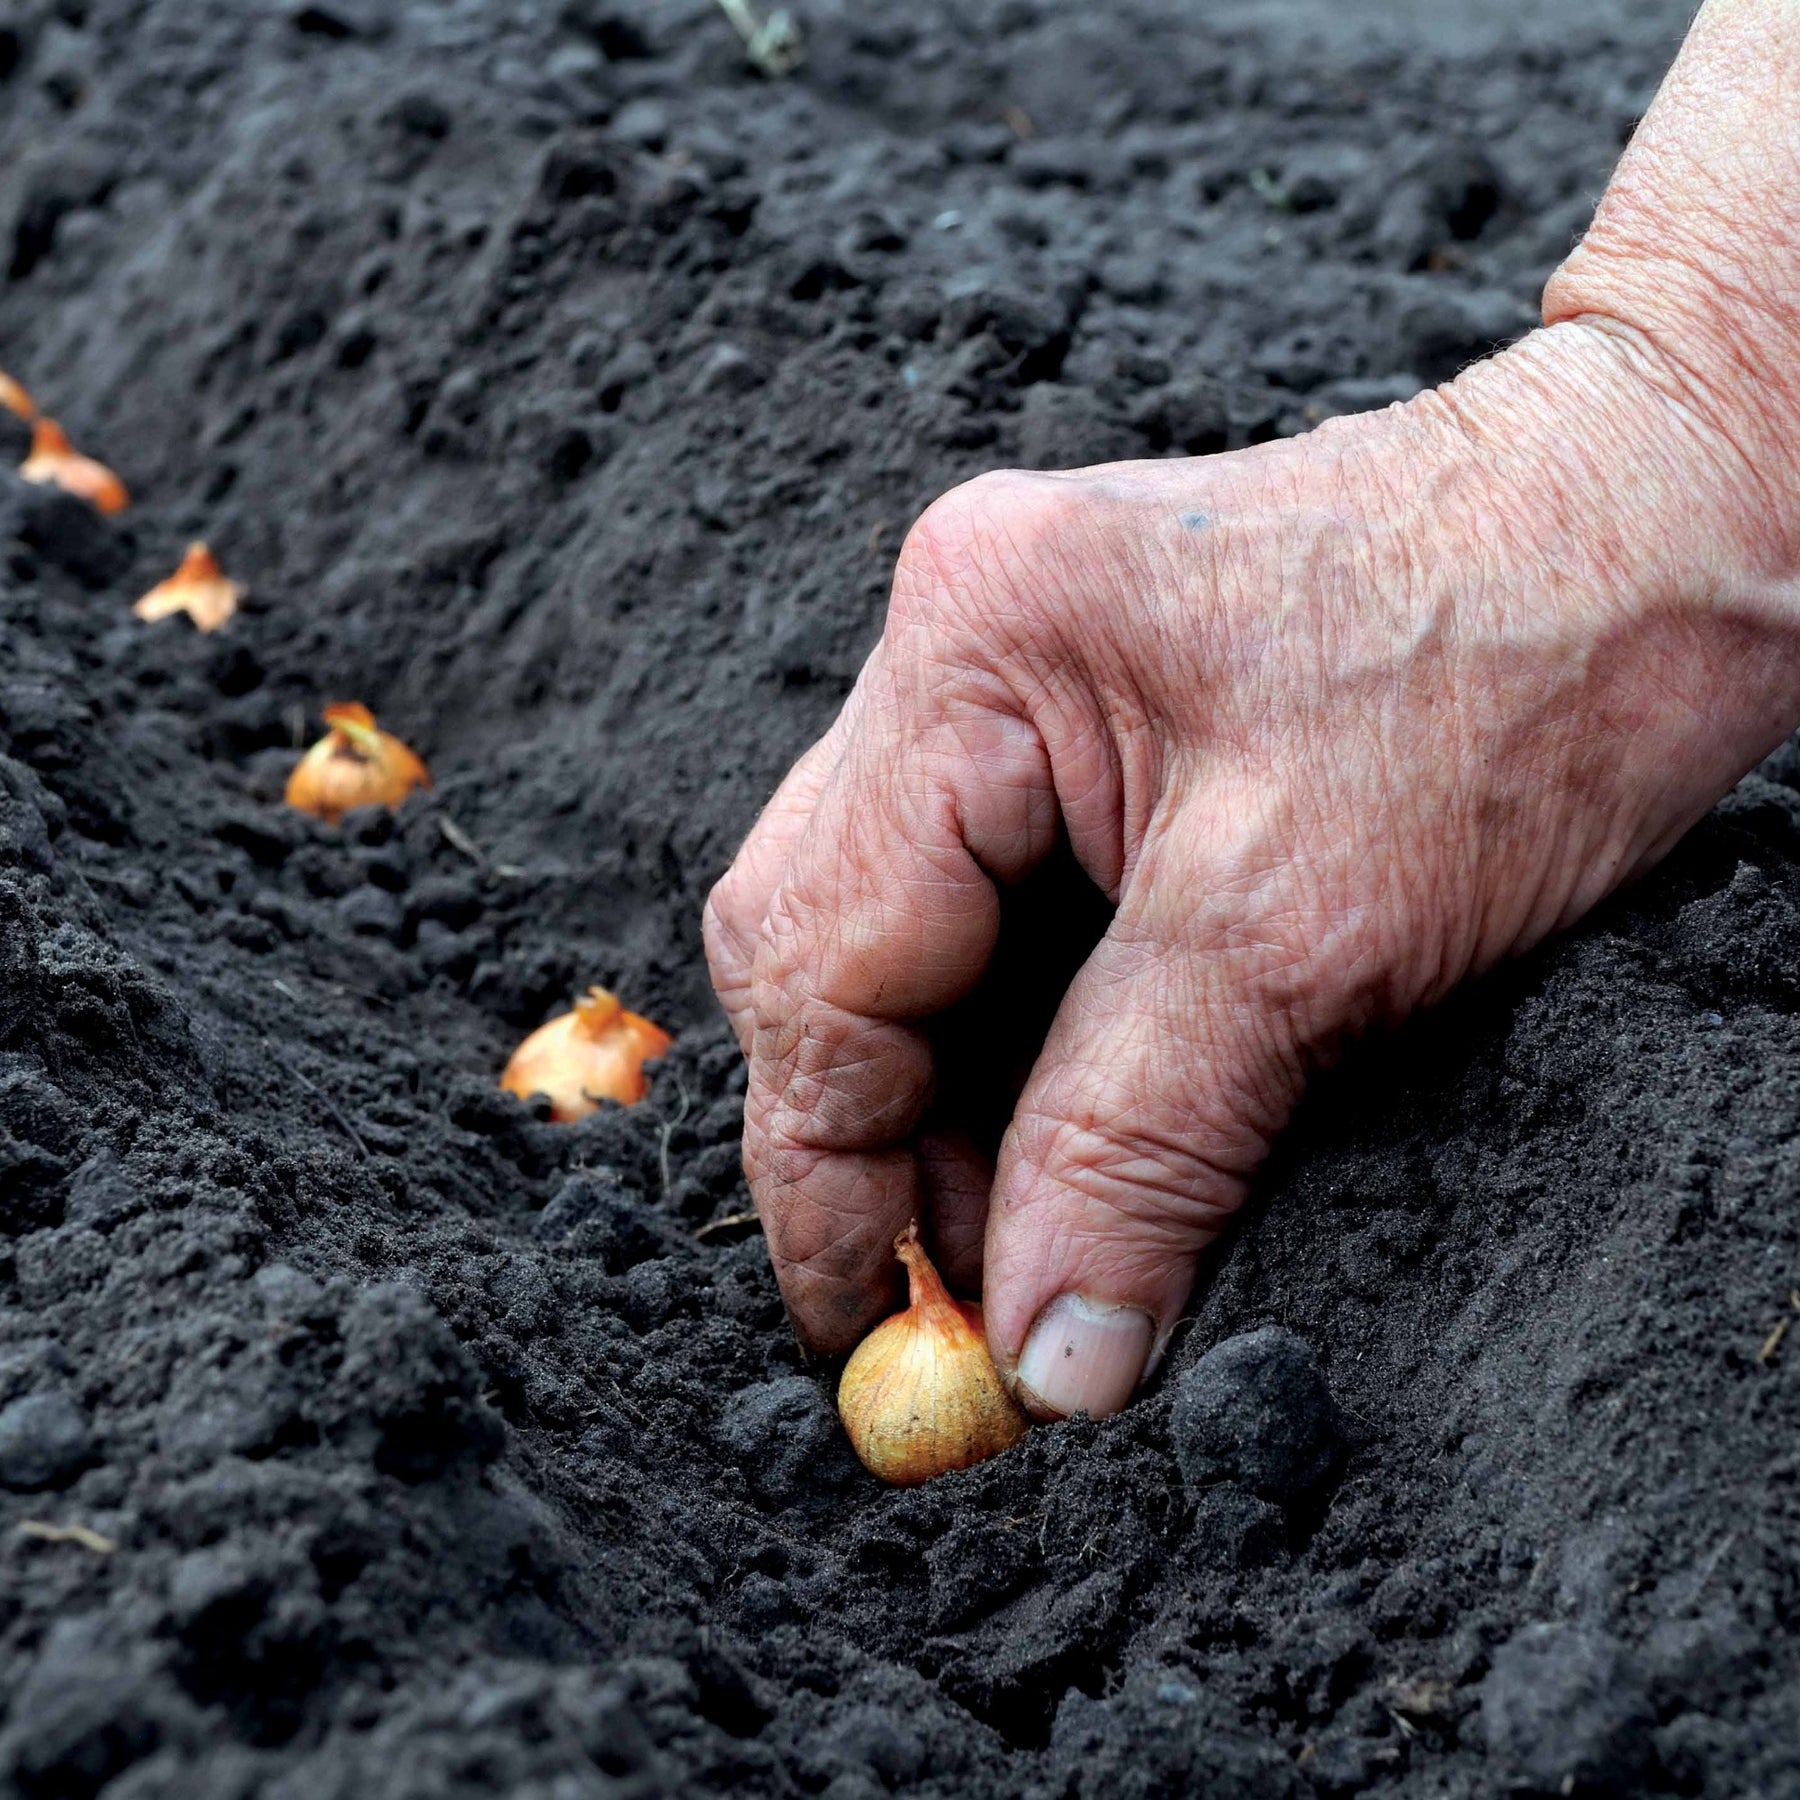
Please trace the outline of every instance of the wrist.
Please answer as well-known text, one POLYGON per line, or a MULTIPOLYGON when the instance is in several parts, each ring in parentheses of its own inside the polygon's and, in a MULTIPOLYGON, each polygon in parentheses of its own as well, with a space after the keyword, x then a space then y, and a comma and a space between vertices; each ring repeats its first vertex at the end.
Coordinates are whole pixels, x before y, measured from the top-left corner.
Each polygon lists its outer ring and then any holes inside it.
POLYGON ((1792 105, 1792 86, 1800 77, 1800 6, 1769 6, 1764 0, 1707 0, 1660 92, 1627 148, 1583 240, 1546 285, 1542 311, 1547 328, 1583 328, 1611 355, 1612 385, 1666 405, 1664 419, 1711 450, 1708 473, 1722 476, 1737 502, 1723 522, 1746 542, 1761 573, 1785 578, 1800 568, 1800 344, 1800 124, 1792 105))
POLYGON ((1502 686, 1519 693, 1539 685, 1549 710, 1565 717, 1572 740, 1562 780, 1598 809, 1605 849, 1577 859, 1583 871, 1554 922, 1577 916, 1620 879, 1650 864, 1742 774, 1800 723, 1800 544, 1795 497, 1743 453, 1745 431, 1665 364, 1656 345, 1615 322, 1581 318, 1543 329, 1414 404, 1435 466, 1462 470, 1447 487, 1451 533, 1481 570, 1458 628, 1467 640, 1504 647, 1502 686))
POLYGON ((1763 448, 1775 430, 1761 407, 1746 406, 1698 373, 1704 358, 1673 359, 1656 339, 1616 318, 1585 315, 1543 328, 1419 402, 1426 420, 1477 446, 1487 469, 1481 491, 1496 530, 1510 541, 1513 561, 1533 565, 1566 593, 1584 592, 1622 613, 1675 611, 1704 632, 1708 618, 1759 623, 1784 639, 1800 631, 1800 459, 1784 445, 1779 456, 1763 448))

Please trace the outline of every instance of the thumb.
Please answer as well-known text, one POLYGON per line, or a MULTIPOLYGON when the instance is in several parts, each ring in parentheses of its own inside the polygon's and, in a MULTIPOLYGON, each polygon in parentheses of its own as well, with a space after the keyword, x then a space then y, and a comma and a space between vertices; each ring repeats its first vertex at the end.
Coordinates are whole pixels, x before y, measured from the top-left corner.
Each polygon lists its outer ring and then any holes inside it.
POLYGON ((1146 940, 1117 920, 1068 991, 1001 1147, 988 1215, 983 1296, 987 1334, 998 1365, 1030 1411, 1045 1417, 1110 1414, 1123 1407, 1162 1352, 1191 1289, 1197 1258, 1241 1201, 1246 1183, 1301 1089, 1300 1056, 1278 1018, 1267 1016, 1237 959, 1146 940))

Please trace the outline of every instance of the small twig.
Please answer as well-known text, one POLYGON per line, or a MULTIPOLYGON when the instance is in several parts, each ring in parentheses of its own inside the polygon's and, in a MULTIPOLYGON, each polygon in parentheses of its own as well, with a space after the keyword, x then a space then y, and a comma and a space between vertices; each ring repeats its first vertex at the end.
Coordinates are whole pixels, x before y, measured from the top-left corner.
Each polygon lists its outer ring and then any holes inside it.
POLYGON ((478 865, 487 866, 489 858, 469 833, 447 814, 440 814, 438 822, 441 835, 451 846, 478 865))
POLYGON ((262 1044, 279 1066, 305 1090, 319 1101, 333 1120, 365 1158, 372 1156, 368 1146, 349 1118, 329 1095, 295 1066, 284 1058, 271 1040, 265 1037, 262 1044))
POLYGON ((329 984, 339 995, 351 995, 386 1009, 391 1009, 394 1001, 376 992, 343 982, 333 982, 329 984))
POLYGON ((52 1544, 74 1544, 100 1555, 111 1555, 118 1547, 115 1540, 83 1525, 60 1526, 33 1519, 19 1521, 17 1531, 20 1536, 52 1544))
POLYGON ((679 1108, 673 1118, 664 1120, 659 1130, 659 1161, 664 1202, 669 1199, 672 1187, 670 1160, 670 1143, 673 1131, 685 1121, 691 1108, 691 1097, 677 1075, 676 1082, 680 1099, 679 1108))
POLYGON ((745 1226, 761 1226, 760 1215, 754 1209, 732 1213, 701 1225, 693 1234, 696 1241, 703 1241, 715 1234, 745 1226))
MULTIPOLYGON (((602 1378, 618 1400, 619 1404, 629 1417, 641 1427, 648 1423, 641 1412, 635 1407, 614 1378, 605 1374, 602 1378)), ((582 1418, 598 1417, 604 1408, 595 1407, 584 1409, 582 1418)))
POLYGON ((1790 1327, 1791 1319, 1783 1318, 1774 1327, 1767 1336, 1757 1354, 1756 1361, 1760 1364, 1767 1365, 1777 1352, 1790 1327))
POLYGON ((1736 1541, 1737 1533, 1733 1531, 1727 1534, 1706 1558, 1691 1586, 1690 1592, 1696 1596, 1702 1592, 1724 1558, 1736 1541))
POLYGON ((786 8, 776 8, 760 23, 748 0, 718 0, 721 9, 742 38, 748 59, 768 78, 779 79, 793 72, 803 60, 804 50, 798 25, 786 8))

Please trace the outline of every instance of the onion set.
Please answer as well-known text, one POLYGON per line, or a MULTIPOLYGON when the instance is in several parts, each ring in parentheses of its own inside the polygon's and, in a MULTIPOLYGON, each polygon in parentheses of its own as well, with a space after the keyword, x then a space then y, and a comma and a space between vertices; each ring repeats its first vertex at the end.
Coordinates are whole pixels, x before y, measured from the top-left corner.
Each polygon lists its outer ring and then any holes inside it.
POLYGON ((573 1011, 553 1018, 520 1043, 501 1076, 501 1087, 523 1099, 540 1092, 551 1099, 551 1119, 569 1123, 594 1111, 603 1098, 629 1105, 642 1101, 648 1089, 643 1063, 662 1057, 672 1045, 671 1036, 649 1020, 625 1009, 619 999, 606 988, 594 986, 574 1002, 573 1011))
POLYGON ((396 808, 414 788, 430 785, 430 775, 423 761, 400 739, 378 728, 368 708, 360 703, 341 703, 322 709, 328 732, 308 750, 287 780, 286 803, 331 825, 354 808, 376 805, 396 808))
POLYGON ((129 505, 129 495, 121 479, 102 463, 74 450, 59 423, 40 415, 35 418, 30 452, 18 470, 26 481, 58 487, 90 503, 103 514, 116 515, 129 505))
POLYGON ((225 577, 213 553, 204 542, 191 543, 175 573, 146 592, 134 605, 134 614, 139 620, 152 621, 184 612, 201 632, 216 631, 234 616, 244 591, 241 585, 225 577))
POLYGON ((896 1241, 895 1252, 909 1275, 909 1305, 876 1327, 849 1358, 839 1384, 838 1410, 856 1453, 873 1474, 894 1485, 911 1487, 947 1471, 969 1467, 1017 1443, 1029 1427, 1027 1417, 1003 1386, 988 1349, 980 1304, 960 1302, 949 1293, 920 1243, 916 1223, 896 1241))

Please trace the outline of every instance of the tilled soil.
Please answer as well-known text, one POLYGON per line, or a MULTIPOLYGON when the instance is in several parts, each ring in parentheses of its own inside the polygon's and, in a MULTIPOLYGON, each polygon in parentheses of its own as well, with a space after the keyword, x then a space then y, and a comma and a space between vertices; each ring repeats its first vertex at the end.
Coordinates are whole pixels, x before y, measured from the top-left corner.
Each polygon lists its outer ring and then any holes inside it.
POLYGON ((823 1371, 801 1367, 754 1229, 736 1165, 742 1074, 702 975, 699 902, 788 760, 828 721, 874 636, 899 536, 933 494, 982 468, 1219 451, 1407 395, 1524 329, 1676 42, 1678 8, 1539 9, 1413 42, 1365 5, 1205 9, 1168 0, 808 3, 806 67, 767 82, 709 2, 0 0, 0 359, 136 492, 122 523, 0 476, 0 1783, 27 1800, 764 1794, 1314 1795, 1662 1792, 1762 1796, 1800 1789, 1800 1252, 1800 753, 1776 756, 1632 895, 1323 1083, 1206 1279, 1160 1386, 1117 1420, 1044 1429, 995 1462, 907 1494, 881 1489, 847 1456, 823 1371), (493 1086, 516 1037, 598 979, 680 1033, 645 1105, 559 1128, 493 1086), (280 787, 324 700, 361 697, 433 764, 433 792, 328 830, 282 808, 280 787), (253 590, 218 636, 133 622, 127 605, 199 534, 253 590))

